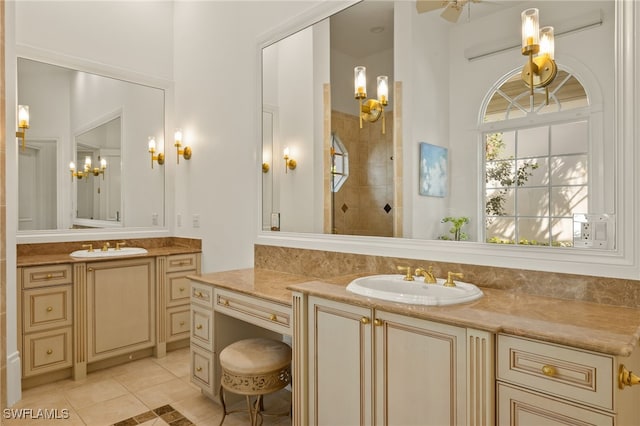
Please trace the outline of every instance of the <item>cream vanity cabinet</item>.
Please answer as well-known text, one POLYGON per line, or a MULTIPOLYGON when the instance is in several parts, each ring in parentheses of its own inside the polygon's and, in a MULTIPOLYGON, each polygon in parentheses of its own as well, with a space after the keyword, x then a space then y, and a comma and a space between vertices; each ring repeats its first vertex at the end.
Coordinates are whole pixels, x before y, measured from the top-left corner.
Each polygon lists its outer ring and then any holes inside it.
POLYGON ((156 344, 155 325, 155 298, 156 294, 155 259, 148 257, 131 259, 95 262, 86 264, 87 277, 88 363, 152 347, 156 344))
POLYGON ((38 375, 67 369, 72 366, 72 353, 73 319, 72 298, 73 294, 72 283, 72 267, 68 264, 60 264, 19 268, 17 275, 20 292, 18 304, 20 335, 19 346, 22 352, 22 374, 24 378, 30 378, 38 375))
POLYGON ((619 357, 518 337, 500 334, 497 338, 497 418, 500 425, 536 426, 543 425, 640 425, 640 393, 636 387, 620 389, 618 376, 621 365, 638 369, 638 354, 630 358, 619 357))
POLYGON ((372 425, 458 425, 467 423, 467 367, 467 329, 311 296, 307 296, 307 359, 308 389, 307 407, 308 424, 317 425, 357 424, 372 425))

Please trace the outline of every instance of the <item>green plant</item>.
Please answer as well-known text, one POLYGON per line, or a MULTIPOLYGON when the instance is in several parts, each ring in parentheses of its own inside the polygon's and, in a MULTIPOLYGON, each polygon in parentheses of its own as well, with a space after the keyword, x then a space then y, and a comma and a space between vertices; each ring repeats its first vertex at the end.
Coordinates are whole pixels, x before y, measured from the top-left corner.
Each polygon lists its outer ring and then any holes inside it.
POLYGON ((441 240, 449 240, 460 241, 468 239, 468 234, 461 231, 463 226, 469 223, 470 219, 469 217, 446 217, 441 220, 441 223, 451 223, 452 225, 448 232, 452 235, 451 236, 443 235, 438 238, 441 240))

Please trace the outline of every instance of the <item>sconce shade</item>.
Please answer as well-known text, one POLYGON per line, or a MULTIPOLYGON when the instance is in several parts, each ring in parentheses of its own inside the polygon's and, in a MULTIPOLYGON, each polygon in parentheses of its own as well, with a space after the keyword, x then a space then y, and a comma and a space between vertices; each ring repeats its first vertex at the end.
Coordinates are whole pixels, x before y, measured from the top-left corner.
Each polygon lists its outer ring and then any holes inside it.
POLYGON ((386 106, 388 103, 388 76, 377 76, 377 92, 378 100, 381 104, 386 106))
POLYGON ((539 55, 546 55, 550 59, 554 60, 554 28, 550 26, 547 26, 540 29, 540 48, 539 55))
POLYGON ((366 90, 366 67, 362 66, 358 66, 354 68, 354 81, 355 99, 363 99, 367 97, 366 90))
POLYGON ((29 127, 29 122, 30 118, 29 111, 29 106, 27 105, 19 105, 18 108, 18 127, 22 129, 30 128, 29 127))
POLYGON ((149 152, 154 153, 156 149, 156 142, 154 137, 149 137, 148 140, 148 148, 149 152))
POLYGON ((539 45, 539 12, 537 8, 525 9, 521 14, 522 24, 522 50, 523 54, 528 54, 530 50, 534 50, 533 53, 536 53, 539 45))
POLYGON ((288 147, 285 147, 284 150, 283 154, 283 158, 285 161, 285 173, 288 173, 288 170, 293 170, 296 168, 297 164, 296 160, 290 158, 290 152, 288 147))
POLYGON ((151 167, 153 170, 154 166, 154 161, 157 161, 160 165, 164 164, 164 153, 159 153, 156 155, 154 155, 156 151, 156 142, 154 137, 150 136, 149 138, 148 136, 148 152, 150 153, 151 157, 151 167))
POLYGON ((174 138, 176 146, 180 146, 182 143, 183 136, 182 131, 181 129, 176 129, 174 133, 174 138))

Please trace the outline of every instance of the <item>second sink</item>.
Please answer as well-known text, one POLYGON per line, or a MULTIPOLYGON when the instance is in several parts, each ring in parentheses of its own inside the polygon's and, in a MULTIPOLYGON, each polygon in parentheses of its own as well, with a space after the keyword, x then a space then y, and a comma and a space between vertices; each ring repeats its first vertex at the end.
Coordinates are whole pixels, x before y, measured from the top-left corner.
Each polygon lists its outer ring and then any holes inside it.
POLYGON ((415 281, 404 281, 402 275, 374 275, 355 279, 347 286, 347 290, 353 293, 374 298, 403 303, 435 306, 440 305, 451 305, 473 301, 483 297, 483 292, 476 286, 467 282, 456 281, 456 287, 447 287, 443 286, 445 279, 437 279, 437 284, 426 284, 416 277, 415 281))
POLYGON ((93 251, 83 250, 78 250, 71 253, 70 256, 74 257, 83 258, 89 258, 112 257, 143 254, 147 253, 147 250, 143 248, 133 247, 123 247, 117 250, 114 248, 109 248, 106 252, 99 249, 94 249, 93 251))

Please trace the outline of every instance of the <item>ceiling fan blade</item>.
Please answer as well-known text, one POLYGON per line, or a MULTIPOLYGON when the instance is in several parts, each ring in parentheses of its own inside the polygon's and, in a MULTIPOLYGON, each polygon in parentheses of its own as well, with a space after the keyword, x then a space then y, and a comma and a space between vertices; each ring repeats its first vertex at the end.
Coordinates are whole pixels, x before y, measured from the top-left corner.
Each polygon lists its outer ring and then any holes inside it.
POLYGON ((422 13, 438 9, 443 7, 447 5, 450 1, 442 0, 416 0, 416 8, 418 13, 422 13))
POLYGON ((465 2, 459 1, 455 3, 449 3, 443 12, 442 11, 441 17, 449 22, 456 23, 460 16, 464 7, 465 2))

